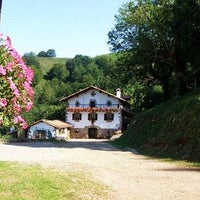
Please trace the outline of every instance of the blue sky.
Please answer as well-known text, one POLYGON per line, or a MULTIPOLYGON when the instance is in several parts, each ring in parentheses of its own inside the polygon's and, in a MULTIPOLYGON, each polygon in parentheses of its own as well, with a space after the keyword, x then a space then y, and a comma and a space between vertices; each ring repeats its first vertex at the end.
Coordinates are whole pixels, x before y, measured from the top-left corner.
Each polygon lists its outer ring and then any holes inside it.
POLYGON ((108 38, 107 34, 115 25, 114 15, 118 14, 119 8, 128 0, 3 0, 1 23, 0 30, 3 34, 11 37, 13 46, 22 55, 25 53, 32 52, 37 53, 43 50, 46 51, 49 49, 55 49, 57 57, 65 57, 72 58, 78 54, 87 55, 93 57, 95 56, 109 53, 108 38))

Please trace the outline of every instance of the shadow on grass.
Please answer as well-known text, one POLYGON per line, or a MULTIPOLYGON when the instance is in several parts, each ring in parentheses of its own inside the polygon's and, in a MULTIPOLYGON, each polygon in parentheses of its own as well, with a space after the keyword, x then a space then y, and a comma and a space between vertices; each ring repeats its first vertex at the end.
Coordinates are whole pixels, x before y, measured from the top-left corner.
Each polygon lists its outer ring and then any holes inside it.
POLYGON ((186 171, 191 172, 200 172, 200 168, 194 167, 178 167, 176 168, 161 169, 158 169, 158 171, 165 171, 180 172, 186 171))

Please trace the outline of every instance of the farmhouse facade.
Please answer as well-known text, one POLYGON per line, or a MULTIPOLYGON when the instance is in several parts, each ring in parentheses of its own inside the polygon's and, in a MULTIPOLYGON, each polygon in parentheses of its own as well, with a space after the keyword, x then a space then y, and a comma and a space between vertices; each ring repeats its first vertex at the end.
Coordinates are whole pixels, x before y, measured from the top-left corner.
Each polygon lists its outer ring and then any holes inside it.
POLYGON ((66 103, 66 114, 65 121, 73 126, 71 129, 70 138, 108 138, 117 132, 121 132, 125 128, 127 123, 127 119, 130 118, 131 114, 129 108, 129 103, 125 99, 121 97, 121 91, 122 90, 118 89, 116 95, 114 95, 101 89, 94 86, 90 86, 86 88, 79 91, 60 100, 61 101, 66 103))

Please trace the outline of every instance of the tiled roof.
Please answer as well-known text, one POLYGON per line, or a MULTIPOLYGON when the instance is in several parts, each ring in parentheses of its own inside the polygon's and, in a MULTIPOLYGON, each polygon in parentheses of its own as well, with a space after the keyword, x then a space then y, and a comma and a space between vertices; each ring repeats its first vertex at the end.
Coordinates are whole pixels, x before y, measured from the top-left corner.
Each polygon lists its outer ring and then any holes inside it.
POLYGON ((58 129, 65 128, 70 128, 73 126, 71 124, 58 120, 52 120, 42 119, 38 121, 31 125, 34 125, 40 122, 43 122, 56 128, 60 128, 58 129))
POLYGON ((125 99, 117 97, 117 96, 106 91, 94 86, 90 86, 85 88, 81 90, 79 90, 79 91, 72 94, 68 96, 61 99, 59 100, 62 101, 66 101, 71 98, 77 95, 85 92, 91 89, 94 89, 101 92, 113 97, 118 99, 122 101, 127 103, 127 101, 125 99))

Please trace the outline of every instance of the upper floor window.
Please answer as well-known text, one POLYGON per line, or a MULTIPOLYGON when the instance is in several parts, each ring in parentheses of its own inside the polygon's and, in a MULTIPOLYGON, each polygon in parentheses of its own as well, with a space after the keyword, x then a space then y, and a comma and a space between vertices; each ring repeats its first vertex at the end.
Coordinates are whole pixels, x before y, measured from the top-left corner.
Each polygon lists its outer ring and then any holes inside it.
POLYGON ((82 114, 77 112, 76 112, 72 114, 72 119, 76 121, 78 121, 82 119, 82 114))
POLYGON ((90 108, 96 107, 96 100, 90 100, 90 108))
POLYGON ((91 93, 91 96, 95 96, 96 94, 95 90, 94 92, 93 90, 91 93))
POLYGON ((108 112, 104 114, 104 120, 107 121, 113 121, 114 119, 114 114, 110 112, 108 112))
POLYGON ((97 120, 98 116, 97 113, 89 113, 88 116, 88 120, 97 120))
POLYGON ((80 106, 80 102, 77 100, 76 99, 75 106, 75 107, 79 107, 80 106))
POLYGON ((106 104, 108 107, 112 106, 112 103, 109 99, 106 103, 106 104))

